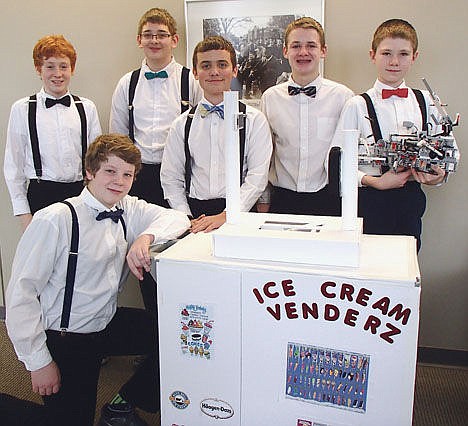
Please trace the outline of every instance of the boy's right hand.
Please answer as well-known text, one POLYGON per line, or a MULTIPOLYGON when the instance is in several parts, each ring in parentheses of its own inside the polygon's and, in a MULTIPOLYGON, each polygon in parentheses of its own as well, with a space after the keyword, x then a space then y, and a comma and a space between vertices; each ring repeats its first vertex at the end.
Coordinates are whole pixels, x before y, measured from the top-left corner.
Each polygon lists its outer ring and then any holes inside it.
POLYGON ((412 175, 411 169, 408 169, 401 171, 396 172, 391 169, 379 177, 365 175, 362 179, 362 183, 363 185, 372 187, 379 190, 385 190, 403 187, 407 182, 412 175))
POLYGON ((37 393, 41 395, 51 395, 58 392, 60 388, 61 382, 61 378, 60 371, 56 363, 53 361, 42 368, 31 372, 31 376, 32 388, 33 392, 37 393))

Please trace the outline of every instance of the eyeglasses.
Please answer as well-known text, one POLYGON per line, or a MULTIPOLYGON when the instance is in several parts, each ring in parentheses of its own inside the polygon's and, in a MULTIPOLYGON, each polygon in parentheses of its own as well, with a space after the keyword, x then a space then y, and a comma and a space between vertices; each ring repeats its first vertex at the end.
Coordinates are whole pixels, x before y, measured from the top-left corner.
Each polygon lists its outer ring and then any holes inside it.
POLYGON ((164 40, 169 38, 173 36, 172 35, 168 33, 157 33, 155 34, 147 32, 148 33, 144 33, 140 34, 141 38, 145 41, 152 41, 153 39, 160 40, 164 40))

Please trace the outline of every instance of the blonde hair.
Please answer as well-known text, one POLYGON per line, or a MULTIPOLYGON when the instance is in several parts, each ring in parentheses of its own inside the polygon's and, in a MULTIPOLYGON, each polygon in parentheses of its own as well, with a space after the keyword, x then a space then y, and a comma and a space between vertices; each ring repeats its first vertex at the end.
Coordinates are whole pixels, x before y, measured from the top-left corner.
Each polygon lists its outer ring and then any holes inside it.
POLYGON ((386 38, 399 38, 410 41, 413 49, 413 53, 417 51, 418 47, 418 39, 416 31, 414 27, 408 22, 402 19, 391 19, 386 21, 379 25, 374 34, 371 47, 372 51, 375 52, 382 41, 386 38))

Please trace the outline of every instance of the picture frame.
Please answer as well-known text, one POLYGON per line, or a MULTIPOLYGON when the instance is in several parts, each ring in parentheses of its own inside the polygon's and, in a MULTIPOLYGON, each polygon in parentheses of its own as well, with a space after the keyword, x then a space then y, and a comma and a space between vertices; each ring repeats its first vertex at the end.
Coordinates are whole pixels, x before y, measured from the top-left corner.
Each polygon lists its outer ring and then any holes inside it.
MULTIPOLYGON (((269 87, 289 79, 290 67, 282 52, 284 31, 287 25, 292 21, 302 16, 309 16, 317 20, 324 28, 324 6, 325 0, 291 0, 287 2, 276 0, 185 0, 186 33, 187 43, 187 65, 192 67, 192 57, 195 45, 207 35, 220 35, 230 40, 236 51, 239 70, 237 78, 232 81, 231 90, 239 90, 241 99, 257 107, 262 93, 269 87)), ((323 63, 320 68, 323 72, 323 63)))

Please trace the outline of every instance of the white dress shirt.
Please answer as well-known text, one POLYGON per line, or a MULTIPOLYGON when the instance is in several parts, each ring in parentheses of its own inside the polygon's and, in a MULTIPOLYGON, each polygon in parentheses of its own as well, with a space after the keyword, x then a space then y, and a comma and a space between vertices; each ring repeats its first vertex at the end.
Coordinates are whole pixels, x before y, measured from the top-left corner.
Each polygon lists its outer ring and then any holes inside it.
MULTIPOLYGON (((189 137, 189 146, 191 157, 192 173, 189 196, 196 199, 203 200, 218 198, 225 198, 224 120, 220 118, 218 114, 213 112, 202 118, 200 114, 200 106, 198 106, 194 114, 189 137)), ((247 106, 245 149, 243 168, 244 179, 240 189, 240 203, 241 211, 249 211, 264 190, 268 179, 268 171, 272 150, 272 145, 269 127, 264 114, 254 108, 247 106)), ((161 182, 165 197, 172 208, 191 214, 187 201, 185 186, 185 164, 184 137, 185 125, 189 111, 176 119, 170 129, 164 152, 161 170, 161 182)), ((200 103, 211 105, 204 97, 200 103)))
MULTIPOLYGON (((134 110, 134 132, 135 142, 142 154, 142 162, 146 164, 161 164, 164 146, 169 128, 176 117, 180 116, 181 108, 181 80, 182 66, 173 60, 163 69, 168 74, 168 78, 156 78, 149 80, 143 74, 151 71, 144 58, 142 64, 133 102, 134 110)), ((110 131, 129 135, 129 85, 132 72, 129 72, 120 79, 113 94, 109 125, 110 131)), ((191 106, 197 104, 202 95, 201 88, 190 71, 189 76, 189 101, 191 106)))
POLYGON ((298 192, 317 192, 327 184, 327 175, 325 166, 332 138, 342 109, 347 100, 353 96, 353 92, 345 86, 320 76, 306 86, 316 86, 316 97, 312 98, 302 93, 292 96, 288 94, 288 85, 299 87, 290 76, 289 81, 271 87, 265 91, 261 99, 261 109, 265 114, 271 128, 274 147, 274 152, 271 164, 269 179, 272 185, 298 192))
MULTIPOLYGON (((36 116, 37 130, 42 166, 42 179, 57 182, 74 182, 82 180, 82 160, 81 119, 72 98, 70 107, 58 104, 50 108, 45 108, 45 101, 48 96, 43 89, 37 94, 37 111, 36 116)), ((11 197, 14 216, 31 212, 27 198, 28 181, 37 177, 34 167, 28 123, 29 96, 15 102, 11 109, 7 133, 4 167, 5 180, 11 197)), ((87 133, 88 145, 92 143, 96 137, 102 133, 96 108, 93 102, 80 96, 84 108, 87 122, 87 133)))
MULTIPOLYGON (((374 86, 366 92, 370 97, 374 106, 381 131, 383 139, 389 140, 390 134, 410 134, 415 128, 407 129, 403 124, 405 121, 414 123, 418 130, 422 130, 422 117, 418 102, 413 91, 409 89, 407 98, 392 96, 386 99, 382 99, 382 89, 395 89, 376 80, 374 86)), ((360 137, 367 139, 368 144, 373 144, 374 142, 370 120, 368 119, 369 115, 365 101, 362 96, 358 95, 348 101, 344 108, 338 125, 337 130, 348 129, 358 129, 360 133, 360 137)), ((440 117, 439 113, 431 100, 427 91, 423 90, 422 92, 424 96, 428 113, 427 117, 430 124, 429 126, 431 134, 435 134, 441 131, 441 128, 435 124, 432 116, 440 117)), ((359 186, 364 175, 380 176, 381 172, 380 167, 373 167, 370 165, 359 166, 359 186)), ((343 142, 340 138, 340 133, 337 131, 334 141, 334 145, 341 146, 343 142)), ((398 88, 407 88, 404 81, 398 88)))
MULTIPOLYGON (((184 214, 150 204, 127 195, 117 206, 124 209, 123 217, 127 228, 127 242, 124 237, 122 224, 108 219, 96 221, 97 213, 107 209, 85 188, 79 196, 68 199, 76 209, 79 225, 79 245, 76 276, 68 331, 80 333, 96 332, 104 329, 112 318, 116 310, 118 292, 128 272, 125 261, 127 250, 139 235, 144 234, 154 235, 154 244, 164 242, 181 234, 189 227, 190 223, 184 214)), ((52 359, 47 347, 45 330, 59 330, 65 289, 67 264, 70 247, 72 221, 69 207, 61 203, 56 203, 37 212, 19 242, 13 263, 11 277, 7 290, 7 314, 6 325, 19 359, 25 363, 27 369, 33 371, 47 365, 52 359)))

